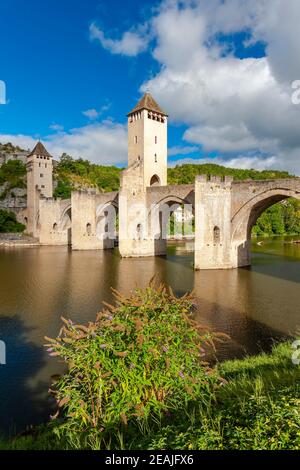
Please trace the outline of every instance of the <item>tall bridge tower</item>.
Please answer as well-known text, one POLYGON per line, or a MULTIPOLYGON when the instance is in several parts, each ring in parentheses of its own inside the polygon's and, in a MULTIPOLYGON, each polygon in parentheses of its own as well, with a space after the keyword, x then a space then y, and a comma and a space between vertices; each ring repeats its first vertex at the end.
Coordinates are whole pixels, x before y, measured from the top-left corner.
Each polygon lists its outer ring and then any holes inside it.
POLYGON ((27 227, 28 233, 36 237, 38 236, 39 201, 41 196, 48 198, 53 198, 53 161, 52 157, 41 142, 38 142, 34 149, 27 157, 27 220, 28 218, 27 227))
POLYGON ((167 124, 168 116, 160 107, 148 91, 144 95, 132 111, 128 115, 128 167, 130 168, 138 164, 141 168, 144 189, 150 186, 167 186, 167 124))

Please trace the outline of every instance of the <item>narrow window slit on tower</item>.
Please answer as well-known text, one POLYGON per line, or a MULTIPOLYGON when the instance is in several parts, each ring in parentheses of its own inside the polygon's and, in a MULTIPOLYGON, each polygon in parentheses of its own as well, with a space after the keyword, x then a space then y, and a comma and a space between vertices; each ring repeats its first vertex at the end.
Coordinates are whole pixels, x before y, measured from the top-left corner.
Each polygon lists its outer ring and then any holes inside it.
POLYGON ((216 226, 214 228, 213 239, 214 237, 214 242, 215 244, 219 244, 221 240, 220 232, 220 228, 216 226))
POLYGON ((89 222, 86 226, 86 232, 89 237, 92 233, 92 227, 90 223, 89 222))
POLYGON ((140 240, 142 239, 142 224, 138 224, 137 227, 137 239, 140 240))

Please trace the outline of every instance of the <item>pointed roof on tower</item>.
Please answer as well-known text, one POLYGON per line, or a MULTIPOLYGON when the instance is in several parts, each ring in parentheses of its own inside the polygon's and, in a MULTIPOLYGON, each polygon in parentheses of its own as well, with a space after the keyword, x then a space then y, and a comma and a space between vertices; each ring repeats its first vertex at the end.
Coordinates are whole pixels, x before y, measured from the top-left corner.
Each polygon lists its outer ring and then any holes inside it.
POLYGON ((43 144, 39 141, 36 145, 32 151, 28 156, 28 157, 33 156, 52 157, 48 151, 46 149, 43 144))
POLYGON ((165 116, 168 116, 160 107, 154 99, 149 92, 146 92, 135 107, 128 115, 129 116, 137 112, 145 109, 165 116))

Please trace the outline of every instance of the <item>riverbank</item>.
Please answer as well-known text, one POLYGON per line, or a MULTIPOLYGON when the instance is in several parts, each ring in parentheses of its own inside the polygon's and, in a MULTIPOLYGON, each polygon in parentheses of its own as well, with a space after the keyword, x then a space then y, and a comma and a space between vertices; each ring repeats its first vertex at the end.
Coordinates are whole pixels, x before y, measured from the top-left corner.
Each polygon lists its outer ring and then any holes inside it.
MULTIPOLYGON (((163 449, 202 450, 300 450, 300 366, 293 365, 291 357, 293 352, 291 342, 275 346, 271 354, 263 354, 241 360, 226 361, 216 367, 223 378, 225 384, 205 406, 200 406, 196 398, 175 415, 164 418, 159 425, 154 426, 149 432, 142 433, 134 426, 122 427, 115 432, 122 434, 122 444, 112 445, 111 449, 159 450, 163 449)), ((77 448, 72 443, 59 439, 59 428, 50 424, 7 442, 0 442, 0 450, 56 450, 77 448)))
POLYGON ((40 246, 38 239, 26 235, 14 233, 9 234, 7 233, 0 233, 0 247, 29 247, 40 246))

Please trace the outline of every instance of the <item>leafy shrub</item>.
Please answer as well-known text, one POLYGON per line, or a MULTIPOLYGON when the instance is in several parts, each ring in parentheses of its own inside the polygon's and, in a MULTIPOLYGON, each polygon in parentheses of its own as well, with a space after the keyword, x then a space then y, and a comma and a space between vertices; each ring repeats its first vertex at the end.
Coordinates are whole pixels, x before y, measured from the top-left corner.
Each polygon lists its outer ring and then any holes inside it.
POLYGON ((0 184, 2 184, 7 181, 11 183, 15 183, 18 182, 23 181, 23 179, 26 174, 26 166, 21 161, 17 160, 9 160, 7 163, 3 164, 0 168, 0 184))
POLYGON ((0 210, 0 233, 20 233, 24 231, 26 227, 22 224, 17 221, 16 219, 16 215, 12 212, 4 210, 0 210))
POLYGON ((105 166, 94 164, 81 158, 75 159, 64 153, 55 169, 55 178, 58 184, 54 194, 55 197, 60 197, 64 199, 67 199, 71 197, 71 191, 83 187, 98 187, 99 190, 104 192, 117 191, 120 186, 120 175, 121 169, 114 166, 105 166))
POLYGON ((71 198, 72 186, 70 182, 65 180, 58 180, 57 182, 57 186, 55 189, 53 194, 54 198, 70 199, 71 198))
POLYGON ((134 423, 142 434, 154 423, 158 423, 167 414, 174 413, 196 398, 203 403, 211 401, 215 389, 221 384, 218 374, 209 368, 203 361, 206 347, 213 347, 213 334, 203 332, 191 317, 192 300, 188 296, 178 299, 166 288, 162 286, 156 289, 152 282, 146 290, 136 290, 128 299, 115 291, 116 306, 106 305, 106 309, 97 316, 96 322, 87 324, 89 326, 76 325, 64 319, 64 325, 57 339, 53 340, 46 337, 50 355, 63 359, 68 366, 68 372, 57 381, 54 392, 59 406, 63 413, 60 422, 56 416, 54 422, 56 430, 62 438, 77 441, 77 447, 106 448, 117 433, 120 439, 122 427, 134 423))

